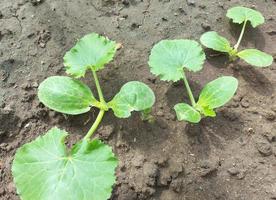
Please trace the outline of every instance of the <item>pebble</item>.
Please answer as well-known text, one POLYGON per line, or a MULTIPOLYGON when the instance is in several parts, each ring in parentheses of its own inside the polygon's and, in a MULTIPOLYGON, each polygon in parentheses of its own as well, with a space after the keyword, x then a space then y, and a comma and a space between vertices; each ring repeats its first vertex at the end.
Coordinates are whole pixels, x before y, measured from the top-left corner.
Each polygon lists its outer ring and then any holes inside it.
POLYGON ((114 126, 112 125, 104 125, 106 126, 102 126, 98 131, 98 132, 102 139, 103 139, 107 140, 111 135, 114 131, 114 126))
POLYGON ((233 167, 231 169, 230 167, 227 171, 230 175, 234 176, 240 173, 240 172, 237 168, 233 167))
POLYGON ((262 141, 263 142, 258 142, 257 141, 256 146, 260 154, 264 156, 268 156, 272 155, 272 148, 270 144, 268 142, 262 141))
POLYGON ((140 154, 141 155, 135 156, 132 160, 132 165, 137 168, 138 168, 142 167, 145 161, 146 160, 144 156, 140 154))
POLYGON ((187 0, 187 4, 191 6, 195 6, 196 1, 194 0, 187 0))
POLYGON ((275 113, 271 111, 267 111, 264 115, 265 118, 269 121, 274 121, 276 117, 275 113))
POLYGON ((249 100, 243 99, 242 98, 241 105, 243 108, 249 108, 250 105, 248 101, 249 100))

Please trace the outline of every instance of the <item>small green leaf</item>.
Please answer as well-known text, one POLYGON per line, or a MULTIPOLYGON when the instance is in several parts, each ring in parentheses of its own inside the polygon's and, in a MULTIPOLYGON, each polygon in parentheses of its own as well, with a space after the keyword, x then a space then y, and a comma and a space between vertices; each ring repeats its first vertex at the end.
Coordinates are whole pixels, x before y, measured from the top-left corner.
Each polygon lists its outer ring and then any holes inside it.
POLYGON ((80 39, 74 47, 64 55, 64 64, 66 68, 66 72, 71 75, 77 78, 84 76, 87 69, 91 69, 97 71, 103 68, 105 64, 109 63, 113 58, 116 52, 117 47, 115 42, 110 40, 107 38, 94 33, 87 35, 80 39))
POLYGON ((141 111, 146 110, 152 107, 155 101, 155 97, 153 91, 145 84, 141 82, 136 81, 132 81, 127 83, 121 88, 121 89, 119 93, 113 98, 113 100, 108 103, 108 106, 113 110, 115 115, 120 118, 128 118, 131 114, 132 111, 141 111))
POLYGON ((273 61, 273 57, 270 55, 256 49, 247 49, 238 53, 237 55, 248 63, 254 66, 259 67, 266 67, 271 65, 273 61))
POLYGON ((116 178, 114 174, 118 162, 109 146, 104 144, 99 140, 87 141, 89 140, 83 140, 75 145, 71 151, 67 149, 64 141, 68 134, 64 131, 54 127, 43 136, 30 143, 24 145, 18 149, 13 162, 12 171, 17 190, 22 200, 106 200, 111 196, 112 188, 116 178))
POLYGON ((62 113, 74 115, 81 114, 89 111, 91 106, 93 106, 96 101, 91 91, 88 86, 77 80, 75 80, 69 77, 61 76, 52 76, 43 81, 40 85, 38 89, 38 97, 41 102, 45 105, 51 109, 62 113))
POLYGON ((215 111, 212 109, 208 107, 210 106, 204 107, 200 106, 202 105, 196 104, 195 108, 202 114, 207 117, 215 117, 216 115, 215 111))
POLYGON ((236 7, 230 8, 227 12, 227 17, 233 20, 234 23, 236 23, 240 24, 244 22, 245 21, 250 21, 252 26, 255 28, 256 27, 261 24, 263 24, 265 20, 264 19, 263 15, 259 12, 255 10, 249 8, 238 6, 236 7))
POLYGON ((151 51, 151 54, 149 58, 149 64, 152 73, 160 77, 161 80, 170 81, 177 81, 184 77, 182 72, 183 68, 196 72, 202 69, 205 58, 205 55, 200 45, 196 41, 190 40, 163 40, 156 44, 151 51))
POLYGON ((229 41, 225 38, 221 36, 216 32, 212 31, 211 31, 203 34, 200 39, 201 43, 205 46, 212 49, 220 52, 224 52, 228 53, 232 50, 232 46, 231 48, 229 41))
POLYGON ((238 80, 235 78, 231 76, 223 76, 212 81, 205 85, 205 86, 201 92, 199 97, 198 104, 199 105, 203 108, 213 109, 221 106, 228 102, 233 96, 235 93, 237 89, 238 85, 238 80))
POLYGON ((174 106, 175 113, 176 111, 177 119, 180 121, 187 121, 192 123, 196 123, 200 122, 201 118, 201 116, 199 112, 196 109, 189 105, 184 103, 179 103, 174 106))

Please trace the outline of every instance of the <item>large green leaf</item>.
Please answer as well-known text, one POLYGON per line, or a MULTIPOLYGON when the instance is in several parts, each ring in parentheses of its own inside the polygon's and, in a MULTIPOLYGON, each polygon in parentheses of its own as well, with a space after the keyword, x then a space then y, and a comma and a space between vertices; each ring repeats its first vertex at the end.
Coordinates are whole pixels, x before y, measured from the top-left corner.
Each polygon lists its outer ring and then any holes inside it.
POLYGON ((132 81, 127 83, 121 88, 121 89, 119 93, 108 103, 108 106, 113 110, 115 115, 120 118, 128 118, 131 114, 132 111, 141 111, 146 110, 152 107, 155 101, 155 97, 153 91, 145 84, 141 82, 136 81, 132 81))
POLYGON ((205 85, 205 86, 201 92, 199 97, 198 104, 199 105, 204 109, 208 108, 209 109, 213 109, 221 106, 228 102, 233 96, 235 93, 237 89, 238 85, 238 80, 235 78, 231 76, 223 76, 212 81, 205 85))
POLYGON ((234 23, 236 23, 240 24, 244 22, 245 21, 250 21, 252 26, 255 27, 256 27, 259 25, 264 23, 264 18, 261 13, 255 10, 249 8, 238 6, 236 7, 230 8, 227 12, 227 17, 232 19, 234 23))
POLYGON ((248 63, 254 66, 259 67, 266 67, 272 64, 273 60, 273 57, 270 55, 256 49, 247 49, 238 53, 237 55, 248 63))
POLYGON ((113 184, 115 183, 115 169, 117 165, 117 160, 112 152, 112 149, 98 140, 89 141, 83 140, 74 146, 72 150, 67 149, 64 141, 68 133, 57 128, 52 128, 46 135, 39 137, 34 141, 24 145, 18 149, 13 162, 12 171, 17 190, 22 200, 105 200, 109 198, 111 194, 113 184))
POLYGON ((196 72, 202 69, 205 58, 205 55, 200 45, 196 41, 190 40, 163 40, 156 44, 151 51, 151 54, 149 58, 149 64, 152 73, 160 77, 161 80, 170 81, 177 81, 183 77, 183 71, 182 73, 183 68, 196 72))
POLYGON ((64 64, 66 68, 66 72, 71 75, 77 78, 84 76, 87 69, 91 69, 97 71, 103 68, 105 64, 109 63, 113 58, 116 52, 117 47, 115 42, 111 41, 107 38, 94 33, 85 36, 77 42, 77 44, 69 51, 65 54, 64 59, 64 64))
POLYGON ((221 36, 216 32, 212 31, 211 31, 203 34, 200 39, 201 43, 205 46, 214 50, 221 52, 225 52, 229 53, 232 49, 232 47, 230 45, 229 41, 225 38, 221 36))
POLYGON ((40 101, 49 108, 62 113, 70 114, 74 115, 84 113, 89 111, 91 106, 93 106, 96 101, 91 91, 88 86, 77 80, 75 80, 69 77, 61 76, 52 76, 43 81, 40 85, 38 89, 38 96, 40 101))
POLYGON ((189 105, 184 103, 179 103, 174 106, 175 113, 176 111, 177 119, 180 121, 187 121, 193 123, 197 123, 201 120, 201 116, 199 112, 196 109, 189 105))

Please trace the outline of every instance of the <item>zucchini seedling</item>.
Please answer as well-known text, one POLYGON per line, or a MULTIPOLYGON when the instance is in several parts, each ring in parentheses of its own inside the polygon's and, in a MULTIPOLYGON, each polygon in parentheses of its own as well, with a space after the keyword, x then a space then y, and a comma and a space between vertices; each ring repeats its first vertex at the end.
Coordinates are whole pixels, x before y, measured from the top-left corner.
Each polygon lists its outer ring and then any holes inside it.
POLYGON ((203 34, 200 39, 201 43, 208 48, 221 52, 228 53, 231 61, 235 61, 238 58, 240 58, 251 65, 258 67, 266 67, 271 65, 273 61, 273 57, 266 53, 256 49, 247 49, 240 51, 238 49, 242 39, 245 31, 246 26, 249 21, 254 28, 264 23, 264 18, 261 13, 255 10, 248 8, 239 6, 231 8, 227 11, 227 17, 231 19, 234 23, 243 24, 241 32, 238 40, 236 44, 232 47, 229 41, 225 38, 221 36, 215 31, 210 31, 203 34))
POLYGON ((57 128, 53 128, 43 136, 39 136, 36 140, 26 144, 17 150, 12 167, 12 171, 17 191, 22 200, 107 200, 111 195, 112 187, 116 180, 115 171, 118 161, 111 148, 98 139, 91 139, 106 112, 111 109, 117 118, 128 118, 132 111, 142 111, 147 110, 152 107, 155 101, 155 97, 153 92, 146 84, 137 81, 133 81, 126 83, 110 102, 106 102, 96 72, 104 68, 105 64, 109 63, 113 58, 119 45, 115 42, 108 39, 95 33, 84 36, 77 43, 64 57, 64 64, 66 68, 66 73, 72 76, 73 78, 65 76, 53 76, 48 78, 41 83, 38 89, 38 95, 39 99, 43 104, 51 109, 65 114, 76 115, 88 112, 93 107, 99 108, 99 113, 96 119, 87 134, 70 149, 66 147, 65 140, 68 135, 66 131, 57 128), (93 94, 89 87, 76 78, 84 77, 87 71, 91 71, 94 79, 98 94, 99 101, 93 94))
POLYGON ((160 80, 177 82, 181 79, 183 80, 191 102, 191 105, 184 103, 179 103, 174 106, 178 121, 184 120, 193 123, 199 123, 203 116, 215 117, 216 115, 214 109, 224 105, 226 103, 231 99, 237 90, 238 82, 236 78, 229 76, 224 76, 212 81, 206 85, 201 92, 198 101, 196 102, 184 71, 189 70, 195 72, 199 71, 202 69, 205 59, 205 55, 200 45, 196 41, 190 40, 163 40, 156 44, 151 51, 149 62, 150 69, 153 74, 160 77, 160 80))

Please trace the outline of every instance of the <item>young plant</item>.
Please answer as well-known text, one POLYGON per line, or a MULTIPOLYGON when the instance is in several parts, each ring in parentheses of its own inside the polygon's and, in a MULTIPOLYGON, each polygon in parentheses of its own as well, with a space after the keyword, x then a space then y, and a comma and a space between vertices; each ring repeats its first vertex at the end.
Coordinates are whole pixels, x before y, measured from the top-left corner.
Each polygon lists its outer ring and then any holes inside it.
POLYGON ((201 47, 196 41, 190 40, 162 40, 153 47, 149 60, 149 65, 152 73, 160 77, 161 80, 175 82, 181 79, 183 80, 191 102, 191 105, 184 103, 175 104, 174 109, 179 121, 184 120, 193 123, 197 123, 201 121, 202 116, 206 116, 215 117, 216 115, 214 109, 224 105, 226 103, 231 99, 236 91, 238 84, 238 82, 236 78, 229 76, 224 76, 212 81, 206 85, 201 92, 198 101, 196 102, 185 74, 185 70, 196 72, 202 69, 205 58, 204 52, 201 47))
POLYGON ((106 112, 111 108, 117 118, 128 118, 132 111, 141 111, 148 110, 154 104, 155 98, 154 94, 150 88, 143 83, 136 81, 127 82, 109 103, 105 101, 102 91, 96 72, 104 68, 104 65, 111 61, 115 54, 118 45, 113 41, 94 33, 81 38, 77 43, 64 57, 64 63, 66 70, 73 78, 62 76, 53 76, 48 78, 41 83, 38 90, 38 96, 40 101, 45 105, 51 109, 65 114, 76 115, 88 112, 93 107, 99 108, 99 113, 95 121, 83 139, 79 141, 70 149, 66 148, 65 140, 68 135, 66 131, 61 130, 57 128, 53 128, 44 135, 18 149, 13 162, 12 171, 17 190, 22 200, 101 200, 105 200, 109 198, 112 191, 112 187, 116 180, 115 171, 118 162, 110 147, 98 139, 91 139, 106 112), (89 87, 75 78, 84 77, 87 71, 91 71, 93 75, 99 98, 99 100, 95 97, 89 87))
POLYGON ((200 40, 203 45, 214 50, 221 52, 228 53, 231 61, 233 61, 239 58, 243 59, 243 60, 251 65, 258 67, 266 67, 272 64, 273 60, 272 56, 259 50, 255 49, 247 49, 240 51, 238 49, 244 34, 247 23, 250 22, 254 28, 259 25, 264 23, 264 18, 261 13, 255 10, 243 7, 238 6, 232 8, 227 11, 227 17, 231 19, 234 23, 243 24, 241 32, 237 43, 232 47, 227 39, 221 36, 216 32, 212 31, 204 33, 201 37, 200 40))

